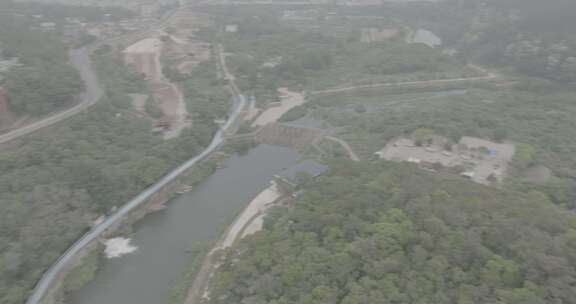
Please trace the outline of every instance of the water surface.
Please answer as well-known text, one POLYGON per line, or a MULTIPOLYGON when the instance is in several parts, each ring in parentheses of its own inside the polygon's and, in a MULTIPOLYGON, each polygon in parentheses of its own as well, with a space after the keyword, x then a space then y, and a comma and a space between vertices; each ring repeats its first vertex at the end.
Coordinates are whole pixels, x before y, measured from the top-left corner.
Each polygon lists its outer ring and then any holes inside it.
POLYGON ((274 175, 298 162, 299 154, 291 149, 266 145, 260 145, 243 156, 235 156, 225 162, 225 167, 220 169, 191 192, 178 197, 169 203, 169 208, 147 216, 136 225, 132 241, 133 245, 139 247, 137 252, 118 258, 104 260, 94 281, 72 295, 72 304, 169 304, 170 290, 181 277, 190 261, 191 255, 190 250, 196 242, 215 240, 237 212, 241 211, 258 193, 266 188, 274 175))

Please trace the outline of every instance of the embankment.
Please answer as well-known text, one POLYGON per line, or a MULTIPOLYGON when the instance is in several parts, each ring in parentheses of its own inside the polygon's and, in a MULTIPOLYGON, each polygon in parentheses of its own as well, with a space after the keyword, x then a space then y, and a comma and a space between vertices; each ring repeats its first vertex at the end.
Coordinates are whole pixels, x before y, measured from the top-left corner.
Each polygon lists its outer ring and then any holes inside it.
POLYGON ((167 199, 167 195, 173 191, 177 185, 178 178, 197 164, 205 159, 215 151, 224 141, 223 133, 233 124, 245 106, 245 97, 241 95, 233 99, 233 104, 231 113, 228 120, 214 136, 212 142, 203 152, 184 163, 166 175, 156 183, 146 189, 122 207, 115 213, 107 218, 104 222, 90 230, 71 246, 47 271, 37 284, 26 304, 53 303, 45 296, 52 296, 53 302, 54 289, 59 286, 66 272, 72 269, 71 264, 80 260, 76 257, 80 254, 88 247, 95 243, 104 235, 111 233, 127 220, 128 214, 132 215, 128 218, 139 219, 138 212, 146 212, 139 208, 144 205, 157 203, 161 200, 167 199))
POLYGON ((206 254, 202 263, 198 270, 186 297, 185 304, 198 304, 204 297, 208 296, 208 284, 212 276, 219 266, 220 251, 232 247, 235 242, 249 234, 247 231, 250 227, 250 233, 256 232, 262 228, 261 226, 255 227, 250 226, 263 217, 268 209, 281 199, 282 195, 273 181, 272 185, 267 188, 257 195, 239 215, 223 234, 212 250, 206 254))

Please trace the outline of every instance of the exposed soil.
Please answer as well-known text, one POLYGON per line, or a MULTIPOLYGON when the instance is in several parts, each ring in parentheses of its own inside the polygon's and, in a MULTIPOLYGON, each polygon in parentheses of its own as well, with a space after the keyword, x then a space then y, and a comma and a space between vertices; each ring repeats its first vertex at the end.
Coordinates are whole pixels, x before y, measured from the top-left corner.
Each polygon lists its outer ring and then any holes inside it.
POLYGON ((274 182, 272 185, 263 191, 253 199, 231 226, 211 252, 206 257, 188 293, 185 304, 192 304, 199 303, 200 299, 209 297, 208 283, 210 279, 219 266, 218 251, 224 249, 229 248, 238 240, 246 236, 254 233, 262 229, 263 219, 267 210, 277 202, 281 195, 274 182))
POLYGON ((297 106, 304 104, 306 101, 302 93, 290 91, 286 88, 282 88, 278 90, 281 96, 281 100, 278 104, 271 107, 262 112, 258 118, 253 122, 252 127, 261 127, 271 123, 277 122, 283 115, 291 109, 297 106))
POLYGON ((139 249, 135 246, 131 245, 131 239, 127 238, 118 237, 116 238, 108 239, 103 242, 106 247, 104 252, 107 258, 117 258, 127 254, 132 253, 139 249))
POLYGON ((165 139, 175 138, 180 134, 183 129, 191 126, 190 116, 187 109, 182 93, 176 85, 168 81, 162 73, 163 67, 160 57, 165 49, 164 44, 160 38, 146 38, 130 46, 123 51, 125 62, 138 72, 145 76, 148 81, 149 86, 157 106, 163 114, 160 120, 162 122, 164 129, 163 135, 165 139))

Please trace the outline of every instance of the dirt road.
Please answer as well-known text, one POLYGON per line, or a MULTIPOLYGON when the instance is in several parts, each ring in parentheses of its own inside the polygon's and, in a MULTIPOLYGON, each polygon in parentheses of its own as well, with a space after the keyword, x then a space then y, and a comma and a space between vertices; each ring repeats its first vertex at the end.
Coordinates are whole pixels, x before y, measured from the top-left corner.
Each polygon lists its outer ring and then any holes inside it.
POLYGON ((347 142, 338 138, 330 136, 326 136, 325 138, 329 140, 337 143, 341 145, 347 152, 351 160, 355 161, 359 161, 360 159, 351 147, 347 142))

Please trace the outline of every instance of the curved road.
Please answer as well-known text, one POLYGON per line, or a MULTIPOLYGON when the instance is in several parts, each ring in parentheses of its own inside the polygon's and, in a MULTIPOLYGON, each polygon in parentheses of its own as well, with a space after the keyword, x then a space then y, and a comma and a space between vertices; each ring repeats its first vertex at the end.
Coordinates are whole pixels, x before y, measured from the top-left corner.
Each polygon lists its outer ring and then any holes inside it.
POLYGON ((81 96, 82 102, 66 110, 31 124, 4 134, 0 135, 0 144, 10 141, 17 138, 34 132, 75 115, 94 104, 103 96, 103 91, 100 86, 96 75, 93 69, 90 57, 94 48, 92 45, 78 49, 72 50, 69 53, 70 61, 78 71, 85 85, 85 91, 81 96))
MULTIPOLYGON (((59 258, 44 274, 35 286, 26 304, 40 304, 50 288, 53 282, 75 256, 90 243, 96 240, 109 228, 118 222, 130 212, 144 203, 160 190, 186 171, 204 159, 223 143, 225 132, 234 125, 240 114, 246 105, 246 98, 239 93, 233 79, 230 84, 234 93, 233 102, 229 117, 223 126, 217 131, 208 147, 203 152, 184 163, 163 177, 157 182, 147 188, 123 206, 114 214, 85 234, 66 250, 59 258)), ((98 43, 97 45, 76 50, 71 52, 71 58, 78 68, 86 85, 86 92, 83 97, 84 102, 70 109, 32 125, 12 132, 2 135, 8 138, 4 142, 32 132, 74 115, 98 101, 104 92, 99 85, 97 76, 92 69, 90 58, 90 53, 102 43, 98 43), (15 132, 20 132, 10 136, 6 136, 15 132)), ((227 68, 220 48, 220 62, 226 72, 227 68)), ((158 26, 162 27, 167 23, 164 19, 158 26)), ((107 41, 117 40, 122 38, 116 38, 107 41)))
POLYGON ((98 102, 102 97, 104 92, 100 86, 97 76, 93 68, 91 58, 93 51, 104 45, 124 40, 128 38, 145 36, 151 32, 165 28, 170 20, 178 11, 178 9, 168 13, 157 23, 151 25, 146 29, 97 42, 87 46, 69 51, 69 56, 71 64, 77 69, 85 85, 85 91, 80 97, 80 103, 68 109, 33 123, 0 135, 0 144, 5 143, 20 137, 27 135, 73 116, 88 108, 98 102))
POLYGON ((35 287, 33 292, 26 303, 29 304, 40 304, 42 299, 50 288, 52 282, 65 267, 69 261, 91 242, 97 240, 101 234, 110 227, 118 222, 131 211, 145 202, 152 196, 183 173, 205 158, 224 142, 224 131, 230 127, 235 122, 246 103, 244 95, 240 95, 233 98, 233 107, 232 112, 225 124, 218 130, 209 146, 203 152, 184 163, 166 175, 156 183, 146 189, 122 207, 114 214, 108 217, 105 221, 88 232, 72 245, 45 273, 35 287))

